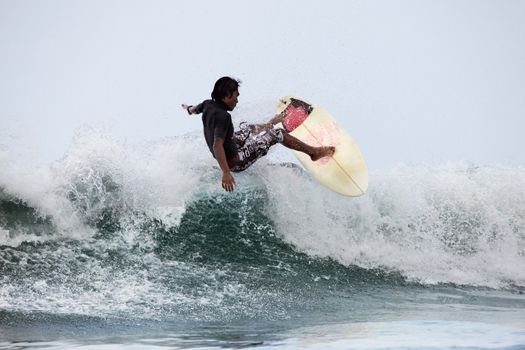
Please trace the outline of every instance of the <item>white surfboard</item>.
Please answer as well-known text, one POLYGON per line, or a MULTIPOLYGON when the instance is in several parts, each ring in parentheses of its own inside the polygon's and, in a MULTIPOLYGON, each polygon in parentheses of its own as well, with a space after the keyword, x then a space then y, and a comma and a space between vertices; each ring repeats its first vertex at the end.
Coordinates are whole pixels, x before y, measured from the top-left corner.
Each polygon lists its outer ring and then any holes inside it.
POLYGON ((348 196, 362 196, 368 189, 368 170, 363 157, 356 143, 345 129, 341 127, 333 117, 321 107, 312 105, 298 97, 285 96, 279 101, 277 109, 278 113, 285 111, 286 115, 282 125, 291 135, 312 146, 334 146, 336 150, 333 156, 323 158, 317 161, 312 161, 308 155, 298 151, 292 151, 305 168, 319 183, 340 194, 348 196))

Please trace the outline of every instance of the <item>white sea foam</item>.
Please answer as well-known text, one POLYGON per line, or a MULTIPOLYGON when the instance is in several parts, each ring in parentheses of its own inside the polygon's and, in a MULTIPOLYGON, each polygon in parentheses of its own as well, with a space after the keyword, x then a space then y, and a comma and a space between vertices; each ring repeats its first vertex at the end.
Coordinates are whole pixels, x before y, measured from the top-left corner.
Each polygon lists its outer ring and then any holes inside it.
MULTIPOLYGON (((74 208, 68 200, 62 194, 57 192, 56 189, 61 180, 53 171, 53 166, 47 165, 40 165, 30 162, 23 162, 8 152, 0 159, 0 187, 5 195, 13 198, 17 201, 22 201, 35 210, 37 214, 42 217, 52 217, 54 225, 58 234, 62 235, 66 235, 77 238, 85 237, 91 234, 91 230, 83 225, 74 208)), ((30 236, 35 239, 39 240, 44 238, 37 238, 33 235, 25 235, 23 239, 18 235, 13 233, 8 236, 4 236, 1 244, 15 244, 25 240, 32 240, 30 236)))
MULTIPOLYGON (((268 165, 271 161, 281 160, 285 151, 272 150, 270 156, 261 160, 245 173, 236 176, 239 191, 249 191, 253 186, 266 189, 270 200, 267 211, 282 239, 307 254, 334 259, 346 265, 356 265, 366 268, 384 268, 401 273, 408 278, 425 283, 452 283, 498 287, 513 285, 525 286, 525 168, 475 167, 463 164, 447 164, 440 166, 402 166, 383 173, 371 175, 369 192, 361 198, 343 197, 331 192, 295 169, 268 165)), ((45 217, 51 217, 59 235, 74 238, 90 237, 95 231, 86 223, 103 215, 105 210, 144 213, 172 226, 177 225, 187 205, 194 197, 220 193, 220 174, 199 133, 137 145, 131 145, 107 132, 87 129, 80 132, 63 158, 50 165, 36 165, 19 162, 4 152, 1 158, 0 186, 6 194, 25 202, 45 217)), ((17 245, 26 240, 43 239, 28 235, 22 237, 11 231, 0 236, 1 244, 17 245)), ((128 242, 134 242, 138 233, 132 229, 120 232, 128 242)))
MULTIPOLYGON (((95 219, 106 210, 117 211, 144 212, 172 224, 177 224, 184 211, 186 201, 197 191, 203 187, 199 183, 213 172, 211 161, 199 137, 189 136, 136 145, 131 145, 107 132, 93 129, 84 129, 76 136, 64 157, 50 164, 38 165, 11 157, 7 153, 2 154, 1 162, 0 185, 6 195, 24 203, 35 210, 43 217, 50 217, 59 235, 74 238, 87 238, 95 232, 86 225, 86 220, 95 219)), ((14 234, 9 238, 4 234, 1 243, 13 244, 14 234)), ((21 240, 19 236, 16 241, 31 240, 27 233, 21 240)))
POLYGON ((367 268, 381 267, 400 272, 408 278, 425 283, 451 283, 497 287, 513 285, 525 286, 525 168, 474 167, 463 164, 447 164, 440 166, 399 167, 386 173, 371 175, 370 191, 362 198, 346 198, 330 192, 307 178, 299 177, 288 169, 272 169, 264 173, 272 204, 268 209, 275 222, 282 238, 308 254, 332 258, 346 265, 356 265, 367 268))

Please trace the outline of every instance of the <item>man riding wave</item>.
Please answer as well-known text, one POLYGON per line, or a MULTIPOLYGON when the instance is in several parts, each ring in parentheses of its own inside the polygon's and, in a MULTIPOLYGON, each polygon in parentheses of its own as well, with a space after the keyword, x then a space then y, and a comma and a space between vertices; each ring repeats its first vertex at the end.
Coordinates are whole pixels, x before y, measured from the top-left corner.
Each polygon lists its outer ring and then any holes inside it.
POLYGON ((280 143, 288 148, 308 154, 313 162, 321 158, 333 155, 335 151, 335 147, 316 147, 308 145, 291 135, 282 128, 274 128, 275 125, 281 123, 286 116, 284 112, 273 117, 268 123, 249 125, 241 123, 240 130, 235 131, 229 111, 233 111, 238 102, 240 81, 229 77, 222 77, 216 81, 210 100, 206 100, 196 106, 184 104, 181 106, 191 115, 202 113, 204 134, 208 148, 218 163, 223 173, 222 180, 222 187, 229 192, 233 191, 235 186, 235 180, 231 173, 245 170, 258 159, 266 155, 271 146, 280 143), (249 137, 252 133, 255 137, 249 137))

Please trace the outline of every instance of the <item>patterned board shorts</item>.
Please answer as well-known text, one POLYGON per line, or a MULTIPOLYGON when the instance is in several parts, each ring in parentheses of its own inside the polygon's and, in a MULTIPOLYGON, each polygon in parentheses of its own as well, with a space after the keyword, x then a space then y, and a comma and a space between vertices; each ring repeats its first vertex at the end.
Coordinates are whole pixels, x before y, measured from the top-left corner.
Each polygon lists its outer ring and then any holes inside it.
POLYGON ((231 171, 238 172, 245 170, 257 160, 267 154, 270 147, 278 143, 283 143, 283 134, 284 130, 279 128, 273 129, 268 129, 256 135, 252 135, 248 125, 244 122, 240 124, 240 130, 234 133, 234 141, 236 142, 238 149, 238 154, 239 162, 231 168, 231 171))

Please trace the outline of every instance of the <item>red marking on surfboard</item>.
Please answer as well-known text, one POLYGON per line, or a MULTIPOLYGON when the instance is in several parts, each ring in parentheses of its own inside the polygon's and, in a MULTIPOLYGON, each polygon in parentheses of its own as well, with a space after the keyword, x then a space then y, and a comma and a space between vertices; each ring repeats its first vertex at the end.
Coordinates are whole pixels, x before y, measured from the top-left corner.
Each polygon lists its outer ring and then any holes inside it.
POLYGON ((308 118, 309 114, 313 111, 313 107, 309 104, 303 101, 294 98, 290 98, 290 103, 284 111, 286 115, 285 119, 283 121, 283 125, 286 131, 290 132, 294 130, 298 127, 308 118))
POLYGON ((308 116, 308 112, 301 106, 297 107, 290 105, 286 110, 286 117, 283 122, 285 129, 289 132, 293 131, 299 126, 306 120, 308 116))

